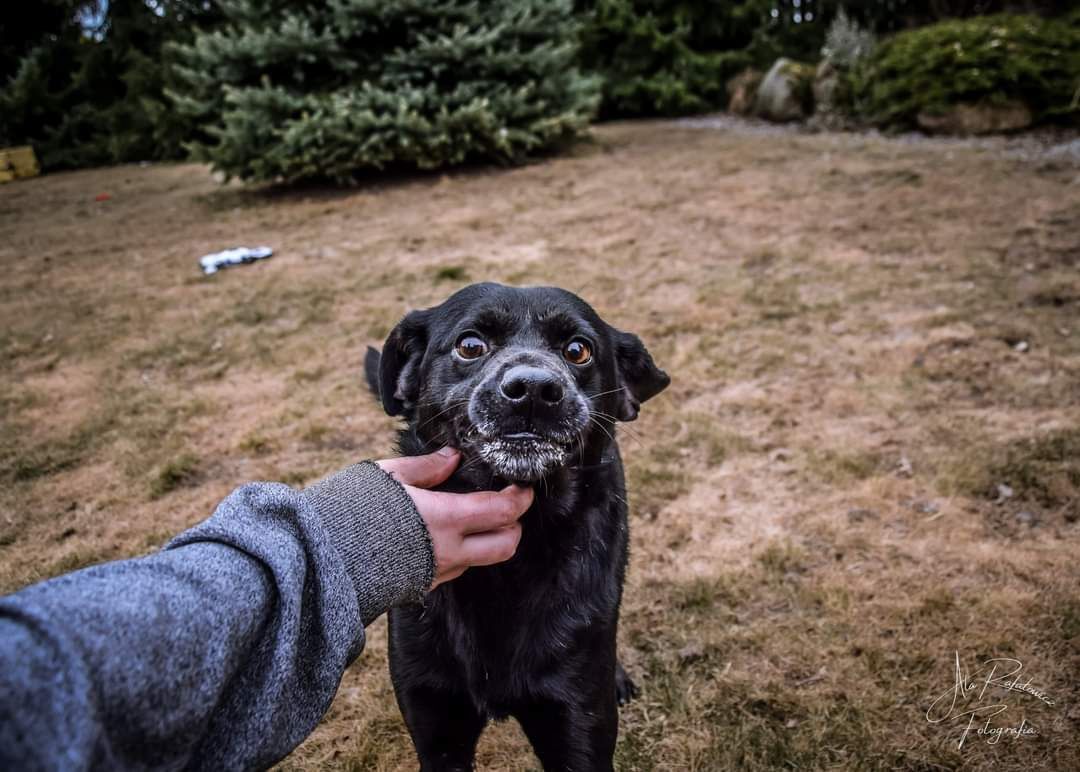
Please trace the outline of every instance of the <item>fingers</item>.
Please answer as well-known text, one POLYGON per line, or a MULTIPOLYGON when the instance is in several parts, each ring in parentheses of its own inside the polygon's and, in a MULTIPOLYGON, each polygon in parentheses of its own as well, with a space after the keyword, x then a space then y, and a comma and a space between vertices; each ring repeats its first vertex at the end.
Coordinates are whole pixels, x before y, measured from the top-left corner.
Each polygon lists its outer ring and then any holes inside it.
POLYGON ((393 476, 401 483, 422 488, 432 487, 446 480, 455 469, 460 459, 460 452, 453 448, 445 447, 433 453, 421 456, 404 457, 382 460, 376 462, 382 469, 393 476))
POLYGON ((427 490, 447 479, 459 463, 460 453, 450 447, 425 456, 390 459, 375 462, 403 484, 427 528, 434 555, 436 572, 432 588, 459 576, 471 566, 487 566, 513 558, 521 537, 521 527, 518 520, 533 503, 533 491, 529 488, 511 485, 498 492, 452 493, 427 490))
POLYGON ((411 492, 420 511, 440 512, 440 517, 453 524, 455 529, 464 534, 476 534, 506 527, 516 523, 533 502, 533 489, 512 485, 497 492, 488 491, 464 494, 423 491, 411 492))
POLYGON ((510 559, 515 553, 521 537, 521 524, 516 523, 501 529, 467 536, 462 543, 462 551, 465 562, 470 565, 477 566, 484 566, 496 564, 510 559))

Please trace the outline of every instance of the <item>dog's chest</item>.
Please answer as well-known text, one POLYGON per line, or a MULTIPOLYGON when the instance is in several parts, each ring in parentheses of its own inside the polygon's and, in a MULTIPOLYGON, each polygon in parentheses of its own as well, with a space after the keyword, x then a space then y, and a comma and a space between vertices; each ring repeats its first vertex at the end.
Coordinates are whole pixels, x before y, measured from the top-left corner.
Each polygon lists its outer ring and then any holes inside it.
POLYGON ((544 691, 545 674, 561 670, 560 664, 580 655, 581 641, 591 629, 613 627, 618 612, 620 572, 607 548, 597 552, 575 548, 545 563, 525 560, 485 569, 474 569, 450 586, 429 620, 440 629, 453 661, 476 702, 497 716, 501 705, 544 691))

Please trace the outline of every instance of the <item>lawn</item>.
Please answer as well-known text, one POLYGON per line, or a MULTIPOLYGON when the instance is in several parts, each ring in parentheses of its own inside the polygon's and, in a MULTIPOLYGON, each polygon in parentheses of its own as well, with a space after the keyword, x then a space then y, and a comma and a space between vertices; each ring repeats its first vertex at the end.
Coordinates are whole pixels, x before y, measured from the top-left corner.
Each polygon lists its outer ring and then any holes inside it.
MULTIPOLYGON (((1080 769, 1080 169, 953 143, 712 129, 669 122, 606 125, 569 154, 520 168, 387 178, 352 189, 253 190, 219 184, 197 165, 130 166, 42 177, 0 188, 0 591, 99 561, 145 554, 207 515, 233 487, 256 478, 304 485, 355 460, 391 454, 394 429, 362 385, 362 355, 410 308, 432 305, 471 280, 560 285, 583 295, 611 322, 641 335, 674 384, 620 431, 630 482, 632 556, 621 627, 621 654, 644 694, 623 711, 616 765, 621 769, 1080 769), (1006 705, 991 728, 1029 727, 1036 734, 962 734, 966 719, 929 723, 926 711, 953 686, 956 657, 972 674, 990 657, 1013 657, 1048 700, 991 686, 983 704, 1006 705), (274 258, 203 278, 195 260, 204 253, 241 244, 273 246, 274 258)), ((287 769, 395 769, 415 762, 387 677, 385 620, 378 621, 318 731, 282 764, 287 769)), ((517 770, 537 765, 513 722, 490 727, 479 745, 479 768, 517 770)))

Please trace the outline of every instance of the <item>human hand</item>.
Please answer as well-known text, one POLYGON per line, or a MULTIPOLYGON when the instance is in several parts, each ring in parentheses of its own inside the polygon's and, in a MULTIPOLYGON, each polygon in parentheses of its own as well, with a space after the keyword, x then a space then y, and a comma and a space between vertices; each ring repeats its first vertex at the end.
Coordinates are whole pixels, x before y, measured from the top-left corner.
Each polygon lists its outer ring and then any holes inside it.
POLYGON ((398 480, 412 499, 427 527, 433 545, 436 573, 431 589, 464 573, 469 567, 495 564, 509 559, 514 555, 521 536, 521 527, 518 520, 532 504, 534 491, 530 488, 512 485, 496 492, 453 493, 425 490, 446 480, 458 465, 461 454, 454 448, 444 448, 434 453, 422 456, 397 458, 377 461, 378 466, 398 480))

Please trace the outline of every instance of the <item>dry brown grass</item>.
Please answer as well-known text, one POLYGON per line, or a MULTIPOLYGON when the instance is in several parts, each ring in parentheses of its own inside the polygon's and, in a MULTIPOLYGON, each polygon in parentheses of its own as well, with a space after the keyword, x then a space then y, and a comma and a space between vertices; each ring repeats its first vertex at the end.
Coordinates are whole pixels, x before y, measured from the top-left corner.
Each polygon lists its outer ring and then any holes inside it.
MULTIPOLYGON (((1080 563, 1077 559, 1080 476, 1080 191, 1075 170, 1038 168, 972 151, 834 136, 764 137, 643 123, 605 126, 573 155, 520 169, 417 177, 351 191, 261 192, 219 187, 197 166, 126 167, 47 177, 0 188, 0 429, 0 590, 98 561, 143 553, 205 516, 232 487, 255 478, 304 484, 353 460, 389 453, 393 430, 361 386, 361 355, 409 308, 435 303, 468 280, 558 284, 581 293, 612 321, 641 334, 675 383, 621 434, 632 487, 633 554, 622 627, 624 657, 645 693, 623 712, 618 762, 621 769, 1080 769, 1080 563), (1027 717, 1038 737, 957 745, 958 728, 927 724, 929 701, 951 684, 954 650, 972 666, 990 656, 1015 656, 1056 705, 1012 694, 1006 726, 1027 717), (242 243, 274 245, 273 260, 201 279, 194 261, 203 252, 242 243)), ((395 769, 413 760, 387 678, 384 623, 378 622, 323 725, 283 765, 288 768, 395 769)), ((480 743, 482 769, 519 769, 536 764, 513 723, 491 727, 480 743)))

